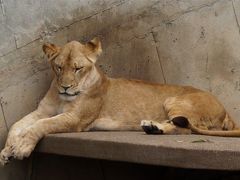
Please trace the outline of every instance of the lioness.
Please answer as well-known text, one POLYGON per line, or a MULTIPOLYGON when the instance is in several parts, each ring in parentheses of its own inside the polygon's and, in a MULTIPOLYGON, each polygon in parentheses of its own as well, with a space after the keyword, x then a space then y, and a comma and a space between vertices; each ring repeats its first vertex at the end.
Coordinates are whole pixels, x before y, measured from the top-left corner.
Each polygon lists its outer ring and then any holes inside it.
POLYGON ((1 152, 0 157, 2 164, 8 163, 10 157, 21 159, 30 155, 39 140, 46 135, 50 133, 69 132, 75 132, 95 130, 111 130, 120 131, 124 130, 135 131, 141 130, 141 126, 146 133, 151 134, 190 134, 191 132, 209 135, 230 136, 240 136, 240 131, 236 129, 235 124, 219 101, 212 95, 207 92, 187 86, 166 85, 143 82, 138 80, 116 79, 109 78, 101 72, 95 64, 102 51, 101 44, 98 38, 94 38, 93 40, 85 44, 75 41, 69 42, 64 47, 59 47, 53 44, 43 44, 43 51, 47 56, 55 75, 49 90, 35 111, 29 114, 12 126, 8 135, 5 147, 1 152))

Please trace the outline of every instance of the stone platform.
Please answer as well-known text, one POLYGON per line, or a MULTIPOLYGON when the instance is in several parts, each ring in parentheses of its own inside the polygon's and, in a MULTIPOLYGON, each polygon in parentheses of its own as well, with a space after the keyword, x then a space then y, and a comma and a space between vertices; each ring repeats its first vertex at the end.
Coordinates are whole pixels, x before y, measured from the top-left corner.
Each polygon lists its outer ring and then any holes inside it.
POLYGON ((37 152, 48 153, 81 157, 99 159, 120 161, 156 165, 185 168, 225 170, 240 170, 240 138, 229 138, 208 136, 196 135, 147 135, 143 132, 84 132, 80 133, 66 133, 49 135, 40 142, 36 149, 37 152))

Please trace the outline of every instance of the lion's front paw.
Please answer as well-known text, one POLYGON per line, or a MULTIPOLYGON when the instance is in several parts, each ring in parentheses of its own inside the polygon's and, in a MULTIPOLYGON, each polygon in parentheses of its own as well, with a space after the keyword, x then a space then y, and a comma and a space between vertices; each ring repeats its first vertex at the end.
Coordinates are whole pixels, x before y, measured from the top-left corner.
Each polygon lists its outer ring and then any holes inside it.
POLYGON ((12 149, 13 157, 21 160, 26 157, 29 157, 31 153, 34 149, 36 145, 37 141, 34 137, 30 130, 29 132, 27 128, 26 130, 21 132, 19 135, 18 141, 12 145, 12 149))
POLYGON ((21 160, 26 157, 29 157, 34 148, 36 144, 37 143, 35 143, 31 140, 27 138, 20 138, 19 142, 15 144, 14 143, 12 149, 13 157, 20 160, 21 160))
POLYGON ((12 151, 12 146, 7 146, 1 151, 0 156, 0 162, 2 165, 6 165, 10 160, 13 154, 12 151))

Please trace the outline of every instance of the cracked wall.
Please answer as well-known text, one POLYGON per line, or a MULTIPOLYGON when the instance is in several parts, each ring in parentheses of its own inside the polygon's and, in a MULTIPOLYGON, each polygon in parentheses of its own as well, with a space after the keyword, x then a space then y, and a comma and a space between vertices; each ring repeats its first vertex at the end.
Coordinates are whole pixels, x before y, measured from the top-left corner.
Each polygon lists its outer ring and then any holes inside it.
MULTIPOLYGON (((0 145, 2 146, 8 130, 13 123, 34 109, 48 88, 51 80, 51 72, 41 50, 42 43, 48 41, 61 45, 72 40, 78 40, 84 42, 98 35, 101 39, 103 46, 103 54, 97 63, 107 75, 114 77, 136 78, 155 82, 176 84, 191 85, 211 92, 220 99, 236 120, 240 114, 240 107, 239 103, 240 95, 240 30, 239 26, 240 18, 240 1, 236 0, 109 0, 87 0, 83 1, 75 0, 66 1, 62 0, 55 1, 51 0, 44 1, 30 0, 0 0, 0 94, 1 100, 0 123, 0 145)), ((10 178, 11 168, 21 169, 27 165, 19 163, 14 167, 10 167, 4 171, 0 168, 0 177, 10 178)), ((21 173, 21 178, 25 176, 21 173)))

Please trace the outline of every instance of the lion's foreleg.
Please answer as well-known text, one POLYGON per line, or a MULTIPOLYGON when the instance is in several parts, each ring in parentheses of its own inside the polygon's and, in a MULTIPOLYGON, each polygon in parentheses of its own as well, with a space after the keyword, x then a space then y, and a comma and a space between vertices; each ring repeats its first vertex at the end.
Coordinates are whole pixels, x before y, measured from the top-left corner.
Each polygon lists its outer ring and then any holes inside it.
POLYGON ((28 157, 33 150, 39 140, 46 135, 51 133, 66 132, 72 132, 76 131, 78 122, 79 122, 79 118, 75 115, 70 113, 65 113, 49 118, 41 119, 32 125, 23 130, 20 134, 19 137, 18 143, 14 144, 12 148, 13 154, 15 158, 20 159, 25 158, 23 157, 28 157))
POLYGON ((12 152, 12 145, 18 142, 18 136, 21 132, 23 130, 31 125, 41 118, 46 117, 41 111, 37 110, 36 110, 31 113, 25 116, 25 117, 13 124, 9 131, 5 145, 4 149, 1 151, 0 156, 0 161, 3 165, 4 164, 8 162, 10 157, 13 155, 12 152))
POLYGON ((10 145, 11 143, 11 139, 10 137, 14 136, 18 136, 21 132, 21 131, 35 123, 37 120, 48 117, 48 116, 43 114, 43 113, 38 110, 36 110, 31 113, 25 116, 25 117, 18 121, 14 124, 12 126, 9 131, 8 138, 6 142, 6 145, 10 145))

